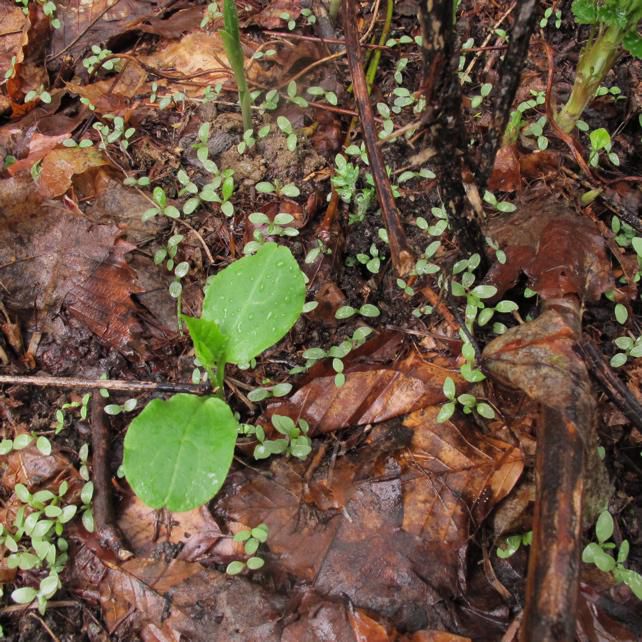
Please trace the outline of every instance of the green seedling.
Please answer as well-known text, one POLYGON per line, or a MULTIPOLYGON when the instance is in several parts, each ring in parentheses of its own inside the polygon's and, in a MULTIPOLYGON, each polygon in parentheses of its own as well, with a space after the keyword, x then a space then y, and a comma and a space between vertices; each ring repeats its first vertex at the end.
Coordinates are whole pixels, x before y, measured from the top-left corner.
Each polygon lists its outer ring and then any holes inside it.
POLYGON ((595 565, 600 571, 612 574, 616 582, 626 584, 638 599, 642 600, 642 576, 633 570, 627 569, 624 565, 629 555, 630 547, 628 540, 623 540, 618 549, 616 557, 612 555, 616 548, 616 544, 609 541, 614 531, 614 519, 608 511, 604 511, 599 515, 595 528, 597 542, 591 542, 584 549, 582 555, 582 562, 595 565))
POLYGON ((0 441, 0 455, 5 455, 15 450, 21 450, 27 447, 35 440, 36 448, 44 455, 49 455, 52 449, 50 441, 45 436, 32 433, 23 433, 12 439, 5 438, 0 441))
POLYGON ((111 416, 116 416, 125 413, 131 412, 135 410, 137 406, 137 399, 131 397, 122 404, 118 404, 114 403, 106 405, 104 409, 105 413, 111 416))
MULTIPOLYGON (((55 29, 59 29, 62 25, 61 21, 56 17, 57 7, 56 3, 52 0, 34 0, 42 6, 43 12, 49 19, 51 26, 55 29)), ((15 0, 16 4, 20 5, 26 16, 29 12, 29 4, 30 0, 15 0)))
POLYGON ((296 26, 296 22, 291 16, 288 12, 282 12, 279 16, 280 18, 286 22, 289 31, 293 31, 294 30, 296 26))
POLYGON ((278 90, 273 89, 266 92, 263 102, 258 106, 262 110, 269 111, 273 111, 277 109, 280 97, 278 90))
POLYGON ((281 212, 275 215, 272 220, 265 214, 261 212, 254 212, 248 217, 254 228, 252 236, 253 240, 249 242, 244 246, 243 253, 247 255, 255 252, 264 244, 270 241, 275 237, 286 236, 291 237, 298 236, 299 232, 296 228, 288 226, 294 221, 294 217, 290 214, 281 212))
POLYGON ((104 49, 98 45, 92 45, 91 50, 92 54, 83 60, 83 65, 90 75, 98 68, 103 68, 109 71, 120 71, 121 61, 117 58, 113 58, 104 62, 103 61, 114 53, 108 49, 104 49))
POLYGON ((437 219, 435 223, 431 224, 423 217, 416 217, 415 222, 416 226, 421 230, 427 232, 430 236, 439 237, 448 229, 448 225, 447 214, 444 207, 432 207, 431 210, 432 215, 437 219))
POLYGON ((289 119, 284 116, 277 116, 277 125, 280 130, 287 136, 287 146, 288 150, 292 152, 296 149, 297 145, 297 136, 293 129, 292 125, 289 120, 289 119))
MULTIPOLYGON (((45 614, 48 602, 61 587, 60 575, 66 564, 68 557, 68 543, 64 536, 66 525, 78 514, 79 506, 73 503, 65 504, 65 496, 69 489, 69 483, 64 479, 55 490, 43 489, 32 492, 24 485, 20 483, 15 484, 14 492, 19 504, 12 523, 0 524, 0 544, 8 554, 5 559, 8 568, 36 572, 42 577, 37 588, 30 586, 25 586, 15 589, 10 597, 15 603, 26 605, 36 602, 40 614, 45 614)), ((93 532, 93 517, 89 520, 84 517, 91 514, 91 502, 93 494, 93 483, 87 481, 81 491, 80 500, 83 513, 82 523, 88 531, 93 532)), ((85 458, 80 476, 88 481, 89 477, 86 460, 88 450, 85 444, 85 458), (87 476, 82 473, 84 467, 87 476)))
POLYGON ((254 458, 258 460, 266 459, 274 455, 282 454, 300 459, 306 459, 312 450, 311 439, 307 436, 309 431, 309 423, 301 418, 296 422, 287 416, 273 415, 271 419, 272 427, 284 437, 271 440, 266 439, 265 430, 260 426, 253 426, 245 425, 242 434, 247 435, 254 435, 259 442, 255 448, 253 454, 254 458))
POLYGON ((286 96, 287 100, 300 107, 305 108, 309 106, 308 101, 298 94, 298 90, 297 85, 295 81, 290 81, 287 87, 286 96))
POLYGON ((622 90, 617 86, 608 87, 606 86, 600 86, 596 92, 596 97, 608 96, 613 98, 615 100, 624 100, 627 98, 622 94, 622 90))
MULTIPOLYGON (((353 350, 365 344, 366 338, 374 331, 367 326, 359 326, 353 333, 352 337, 344 340, 337 345, 333 346, 327 350, 319 347, 310 348, 305 350, 302 355, 306 360, 305 366, 301 367, 297 367, 290 370, 290 374, 298 374, 306 371, 320 360, 327 358, 342 360, 353 350)), ((335 372, 339 372, 335 367, 335 372)))
MULTIPOLYGON (((256 143, 255 133, 253 129, 244 131, 242 139, 237 146, 237 150, 240 155, 244 154, 246 150, 254 147, 256 143)), ((267 124, 259 129, 256 133, 256 137, 259 139, 265 138, 271 130, 271 125, 267 124)))
POLYGON ((175 92, 172 94, 166 95, 161 98, 159 102, 159 109, 164 110, 168 108, 172 103, 178 106, 184 106, 187 97, 185 93, 181 92, 175 92))
POLYGON ((204 15, 201 21, 200 26, 204 30, 210 23, 219 18, 223 17, 223 13, 221 13, 219 9, 218 2, 210 2, 207 7, 204 15))
POLYGON ((525 533, 512 535, 505 538, 503 545, 497 548, 496 551, 497 556, 502 559, 507 559, 516 553, 519 549, 521 545, 530 546, 532 543, 532 530, 525 533))
POLYGON ((378 274, 381 267, 381 257, 378 249, 375 243, 371 243, 368 254, 362 253, 357 254, 355 258, 357 262, 365 266, 368 271, 373 274, 378 274))
POLYGON ((25 96, 24 102, 27 103, 33 101, 37 99, 46 104, 50 104, 52 100, 51 94, 45 90, 43 85, 41 85, 35 90, 30 90, 25 96))
POLYGON ((602 151, 606 152, 608 158, 611 163, 616 166, 620 164, 618 155, 611 151, 612 147, 612 143, 610 135, 606 129, 602 128, 598 128, 598 129, 591 131, 589 135, 590 144, 589 163, 592 167, 598 167, 600 152, 602 151))
POLYGON ((222 38, 225 51, 235 77, 237 83, 239 98, 243 121, 245 131, 252 129, 251 102, 251 97, 245 74, 244 65, 244 58, 240 38, 239 23, 235 0, 224 0, 224 6, 223 10, 224 20, 224 29, 218 32, 222 38))
POLYGON ((277 53, 276 49, 268 49, 264 51, 260 50, 255 52, 252 56, 252 60, 259 60, 274 57, 277 53))
POLYGON ((142 215, 142 221, 144 222, 158 215, 162 215, 172 219, 176 219, 180 218, 180 211, 173 205, 169 204, 165 190, 162 187, 158 186, 154 188, 152 195, 152 200, 156 206, 145 211, 142 215))
POLYGON ((262 523, 250 530, 243 530, 236 533, 233 538, 234 541, 243 543, 244 553, 250 557, 245 561, 234 561, 228 564, 225 572, 229 575, 237 575, 246 569, 253 570, 257 570, 263 567, 265 562, 262 557, 255 555, 260 545, 267 542, 269 531, 267 524, 262 523))
POLYGON ((556 118, 561 129, 566 132, 571 132, 579 119, 623 49, 635 57, 642 58, 642 38, 637 32, 637 26, 642 16, 642 3, 638 0, 573 0, 572 11, 577 23, 593 26, 588 41, 582 51, 576 69, 576 76, 569 99, 556 118))
POLYGON ((549 7, 545 10, 543 18, 542 18, 539 23, 540 28, 545 29, 550 21, 554 16, 554 24, 556 29, 560 29, 562 22, 562 14, 561 10, 557 9, 553 10, 553 7, 549 7))
POLYGON ((345 320, 357 314, 371 318, 380 316, 380 310, 375 306, 371 304, 365 304, 357 308, 348 305, 338 308, 335 314, 335 318, 339 320, 345 320))
POLYGON ((143 176, 138 178, 132 177, 128 177, 123 180, 123 184, 127 186, 137 187, 140 188, 145 187, 149 187, 151 181, 148 176, 143 176))
POLYGON ((176 257, 180 243, 184 240, 184 236, 180 234, 175 234, 170 237, 167 242, 166 247, 159 248, 154 255, 154 264, 159 265, 164 263, 168 272, 173 273, 173 280, 169 286, 169 292, 171 296, 179 301, 182 291, 182 280, 189 272, 190 267, 188 261, 176 262, 176 257))
POLYGON ((479 415, 487 419, 492 419, 496 416, 493 409, 488 403, 478 401, 474 395, 466 393, 457 395, 455 383, 451 377, 446 377, 443 386, 443 393, 448 401, 442 406, 437 416, 436 420, 439 424, 452 418, 458 403, 465 414, 470 414, 474 411, 479 415))
POLYGON ((307 265, 313 264, 320 256, 325 255, 332 255, 332 249, 326 246, 320 239, 316 239, 314 247, 308 251, 303 262, 307 265))
MULTIPOLYGON (((230 200, 235 188, 233 176, 234 170, 229 168, 220 172, 215 162, 205 158, 204 166, 212 175, 212 180, 201 188, 200 190, 183 169, 178 170, 177 178, 182 187, 178 193, 178 197, 189 196, 183 204, 182 210, 185 215, 191 215, 204 202, 214 203, 218 204, 222 213, 228 218, 234 215, 234 206, 230 200)), ((199 153, 204 148, 199 148, 199 153)), ((207 147, 204 152, 207 154, 207 147)))
POLYGON ((130 140, 135 132, 135 127, 125 128, 124 118, 118 116, 108 115, 104 115, 104 119, 112 121, 113 126, 111 128, 107 123, 95 122, 92 126, 99 134, 101 141, 98 146, 102 150, 106 150, 109 145, 118 143, 121 150, 124 151, 128 150, 130 140))
POLYGON ((307 89, 306 92, 312 96, 316 98, 322 98, 331 105, 336 106, 338 103, 338 99, 336 93, 332 91, 325 90, 324 88, 318 86, 314 86, 307 89))
POLYGON ((343 202, 350 203, 356 191, 356 184, 359 178, 359 168, 346 160, 342 154, 337 154, 335 158, 335 172, 331 180, 332 185, 343 202))
POLYGON ((292 384, 285 382, 272 386, 262 387, 251 390, 247 395, 249 400, 253 402, 259 402, 269 398, 277 398, 286 396, 292 391, 292 384))
POLYGON ((507 201, 499 201, 493 193, 487 190, 486 190, 483 197, 484 201, 493 207, 498 211, 504 213, 508 213, 513 212, 517 209, 515 205, 507 201))
POLYGON ((613 355, 610 361, 610 365, 614 368, 620 367, 626 364, 629 358, 642 358, 642 335, 635 338, 624 336, 619 337, 614 340, 615 344, 620 351, 613 355))
POLYGON ((295 198, 300 195, 300 191, 298 187, 291 183, 283 185, 279 181, 275 179, 274 182, 264 181, 258 183, 254 186, 257 192, 265 194, 274 194, 278 196, 283 196, 291 198, 295 198))
POLYGON ((303 8, 301 11, 301 16, 303 16, 306 20, 307 25, 311 25, 310 26, 314 25, 317 21, 317 19, 311 9, 307 8, 303 8))
POLYGON ((130 485, 143 502, 153 508, 167 507, 171 511, 186 511, 206 503, 216 494, 223 484, 231 464, 238 432, 238 423, 231 409, 223 399, 224 367, 229 363, 244 367, 260 354, 283 338, 301 315, 305 302, 305 279, 295 259, 287 248, 271 243, 262 246, 256 254, 239 259, 209 279, 206 285, 201 318, 183 317, 193 342, 196 356, 217 388, 218 396, 201 397, 189 394, 176 394, 166 401, 153 399, 131 423, 124 441, 124 471, 130 485))
POLYGON ((489 95, 493 87, 491 83, 483 83, 480 87, 480 93, 472 97, 471 102, 471 108, 476 109, 480 107, 485 98, 489 95))
POLYGON ((55 435, 59 434, 64 428, 65 422, 65 410, 80 409, 79 415, 81 420, 86 420, 88 415, 88 405, 91 398, 91 393, 85 393, 80 401, 76 401, 64 403, 55 413, 56 420, 55 429, 55 435))

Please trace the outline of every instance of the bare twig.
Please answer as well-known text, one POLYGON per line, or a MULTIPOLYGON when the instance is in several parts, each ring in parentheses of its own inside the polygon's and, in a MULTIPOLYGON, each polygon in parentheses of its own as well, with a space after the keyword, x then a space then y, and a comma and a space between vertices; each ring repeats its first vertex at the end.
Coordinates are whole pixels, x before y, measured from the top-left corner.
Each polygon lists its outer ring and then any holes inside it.
POLYGON ((621 411, 633 425, 642 431, 642 407, 635 397, 612 371, 599 350, 590 340, 586 339, 581 344, 582 353, 590 364, 589 370, 594 379, 600 384, 610 399, 621 411))
POLYGON ((358 107, 363 135, 382 213, 389 239, 392 263, 398 275, 403 276, 408 275, 414 264, 414 260, 407 241, 398 210, 395 203, 382 155, 377 143, 373 112, 368 93, 365 75, 362 64, 358 33, 355 0, 344 0, 343 11, 348 60, 352 78, 355 98, 358 107))
POLYGON ((90 390, 105 389, 116 392, 143 392, 176 393, 183 392, 197 394, 204 394, 212 392, 207 386, 187 383, 173 383, 165 382, 161 383, 146 381, 104 380, 92 380, 70 377, 27 376, 15 375, 0 375, 0 385, 27 385, 41 387, 68 388, 83 390, 90 390))

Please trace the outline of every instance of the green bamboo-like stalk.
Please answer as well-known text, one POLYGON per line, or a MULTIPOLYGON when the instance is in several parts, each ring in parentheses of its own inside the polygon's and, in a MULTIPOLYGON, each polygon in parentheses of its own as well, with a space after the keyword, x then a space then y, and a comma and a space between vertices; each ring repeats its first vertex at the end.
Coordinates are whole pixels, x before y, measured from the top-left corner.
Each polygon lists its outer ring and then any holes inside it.
POLYGON ((597 36, 585 47, 581 54, 578 62, 574 84, 569 98, 565 106, 561 109, 556 118, 561 129, 568 133, 572 131, 583 112, 595 95, 598 88, 613 65, 620 51, 626 32, 616 26, 610 26, 601 29, 597 36))
POLYGON ((224 0, 224 29, 219 32, 221 36, 226 54, 233 71, 237 83, 239 98, 239 102, 242 114, 244 130, 247 131, 252 129, 251 103, 251 98, 245 74, 244 65, 244 58, 240 38, 240 34, 237 10, 234 0, 224 0))

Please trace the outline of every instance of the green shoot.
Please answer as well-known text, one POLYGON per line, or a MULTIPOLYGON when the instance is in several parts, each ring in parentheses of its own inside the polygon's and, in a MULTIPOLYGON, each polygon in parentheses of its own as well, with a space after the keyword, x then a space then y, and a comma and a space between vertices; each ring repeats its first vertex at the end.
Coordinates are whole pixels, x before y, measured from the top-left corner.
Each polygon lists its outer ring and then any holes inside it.
POLYGON ((569 99, 557 116, 557 122, 563 131, 571 132, 584 110, 592 99, 623 48, 636 57, 642 57, 642 38, 637 32, 637 25, 642 17, 642 3, 638 0, 605 0, 601 2, 594 0, 574 0, 572 10, 577 23, 593 25, 592 33, 587 44, 582 51, 577 65, 575 81, 569 99))
POLYGON ((251 104, 251 98, 245 75, 244 66, 244 58, 241 44, 237 10, 234 0, 224 0, 224 24, 225 28, 219 32, 222 38, 225 51, 233 71, 238 87, 239 99, 243 120, 244 131, 252 130, 251 104))

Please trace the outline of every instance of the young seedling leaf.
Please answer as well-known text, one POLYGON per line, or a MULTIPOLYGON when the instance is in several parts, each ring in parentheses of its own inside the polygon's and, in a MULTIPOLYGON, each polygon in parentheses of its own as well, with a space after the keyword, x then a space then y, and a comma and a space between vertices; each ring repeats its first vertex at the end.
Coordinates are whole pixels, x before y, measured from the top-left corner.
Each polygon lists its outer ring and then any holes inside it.
POLYGON ((228 405, 220 399, 213 397, 203 398, 188 394, 177 394, 166 401, 158 399, 152 400, 131 424, 124 441, 124 467, 126 478, 139 498, 150 507, 157 509, 164 507, 176 512, 188 511, 209 501, 222 486, 232 461, 238 425, 228 405))
POLYGON ((197 357, 206 369, 218 367, 222 367, 227 343, 227 339, 215 322, 204 318, 195 318, 187 316, 183 316, 194 345, 194 349, 197 357))
POLYGON ((206 285, 202 317, 216 323, 221 331, 227 337, 226 362, 238 364, 246 363, 283 338, 300 316, 305 302, 305 287, 304 276, 289 249, 268 242, 260 248, 256 254, 239 259, 211 278, 206 285))

